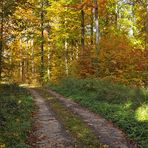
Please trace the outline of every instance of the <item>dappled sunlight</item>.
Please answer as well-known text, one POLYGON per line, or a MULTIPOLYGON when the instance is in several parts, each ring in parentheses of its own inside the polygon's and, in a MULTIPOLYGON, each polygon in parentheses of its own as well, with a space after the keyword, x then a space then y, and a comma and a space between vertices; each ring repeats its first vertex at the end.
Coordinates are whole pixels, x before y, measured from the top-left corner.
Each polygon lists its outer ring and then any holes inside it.
POLYGON ((41 87, 41 84, 21 84, 18 86, 22 87, 29 88, 37 88, 41 87))
POLYGON ((148 104, 145 104, 143 105, 138 108, 137 109, 135 112, 135 118, 139 121, 148 121, 148 104))
POLYGON ((47 100, 51 100, 55 99, 51 96, 47 98, 47 100))
POLYGON ((124 109, 128 109, 131 108, 132 104, 132 102, 130 101, 126 102, 124 105, 124 109))

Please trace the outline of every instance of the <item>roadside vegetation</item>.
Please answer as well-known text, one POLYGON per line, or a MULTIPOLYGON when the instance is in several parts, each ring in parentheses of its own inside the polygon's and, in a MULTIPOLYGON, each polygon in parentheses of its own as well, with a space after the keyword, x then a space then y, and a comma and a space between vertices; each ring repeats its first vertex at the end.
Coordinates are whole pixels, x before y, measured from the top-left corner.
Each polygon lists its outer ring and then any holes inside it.
POLYGON ((31 129, 31 125, 32 121, 31 116, 33 106, 32 103, 32 97, 27 93, 26 89, 20 87, 16 85, 12 85, 2 84, 0 86, 0 148, 26 148, 30 147, 26 144, 27 139, 27 135, 30 129, 31 129))
POLYGON ((126 132, 131 140, 136 140, 140 148, 147 148, 148 146, 148 137, 147 139, 148 131, 148 90, 140 88, 132 88, 122 85, 118 84, 114 84, 110 82, 98 80, 99 79, 83 79, 70 78, 66 79, 63 79, 60 83, 56 84, 49 84, 50 88, 77 102, 83 106, 87 107, 88 108, 92 111, 100 114, 110 120, 126 132))

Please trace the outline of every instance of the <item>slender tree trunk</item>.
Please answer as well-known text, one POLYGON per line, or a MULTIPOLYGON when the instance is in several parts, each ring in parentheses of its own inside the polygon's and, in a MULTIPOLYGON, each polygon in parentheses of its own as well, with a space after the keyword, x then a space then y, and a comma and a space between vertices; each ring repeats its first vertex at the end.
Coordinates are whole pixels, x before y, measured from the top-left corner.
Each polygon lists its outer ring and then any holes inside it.
MULTIPOLYGON (((50 41, 49 41, 49 38, 50 38, 50 29, 47 31, 48 32, 48 36, 47 36, 47 49, 48 49, 48 53, 47 54, 48 54, 48 57, 47 57, 48 58, 48 63, 47 63, 47 76, 48 76, 48 81, 50 81, 51 78, 50 61, 51 60, 51 52, 50 52, 50 41)), ((50 26, 50 25, 49 25, 50 26)), ((50 27, 49 28, 50 28, 50 27)))
POLYGON ((118 2, 116 3, 115 14, 115 29, 118 30, 119 30, 118 22, 119 14, 118 2))
POLYGON ((11 48, 9 52, 10 52, 9 62, 10 66, 8 73, 9 73, 9 78, 10 76, 9 82, 12 82, 13 77, 12 79, 13 75, 13 53, 11 48))
POLYGON ((51 79, 51 75, 50 66, 50 61, 51 57, 50 52, 50 48, 48 46, 48 65, 47 69, 48 81, 51 79))
POLYGON ((100 36, 100 31, 99 24, 99 20, 98 16, 99 18, 98 13, 98 0, 94 0, 94 7, 95 5, 94 11, 95 27, 96 33, 95 44, 96 52, 96 56, 94 64, 95 67, 94 67, 96 70, 96 76, 98 76, 99 72, 99 61, 98 57, 100 46, 99 48, 100 36))
POLYGON ((96 52, 98 55, 99 50, 99 46, 100 34, 99 25, 98 12, 98 4, 97 0, 94 0, 95 8, 95 13, 94 11, 95 15, 95 22, 96 36, 96 52))
MULTIPOLYGON (((69 74, 68 60, 68 42, 66 37, 64 41, 64 45, 65 55, 64 54, 65 62, 65 73, 67 77, 69 74)), ((67 19, 65 15, 65 19, 64 23, 65 31, 67 27, 67 19)), ((66 9, 67 11, 67 8, 66 9)))
POLYGON ((148 0, 146 0, 146 50, 148 50, 148 0))
POLYGON ((43 9, 44 5, 42 0, 41 5, 41 10, 42 8, 41 13, 41 79, 43 82, 44 72, 44 14, 43 9))
POLYGON ((46 42, 47 48, 46 46, 47 50, 47 78, 49 82, 51 79, 51 56, 50 43, 50 36, 51 30, 50 21, 48 24, 48 28, 46 29, 47 33, 46 41, 47 43, 46 42))
POLYGON ((32 39, 31 43, 31 47, 32 49, 31 54, 32 58, 31 62, 32 64, 31 63, 32 67, 31 69, 32 73, 32 78, 34 76, 35 70, 34 57, 34 41, 32 39))
POLYGON ((66 39, 65 41, 65 72, 67 77, 69 73, 68 62, 68 44, 66 39))
POLYGON ((0 35, 0 83, 2 79, 2 69, 3 65, 2 67, 3 63, 3 37, 4 23, 4 14, 3 10, 4 12, 3 6, 4 8, 4 0, 2 0, 1 3, 1 12, 2 10, 1 15, 1 22, 0 35))
POLYGON ((26 55, 27 53, 26 58, 26 78, 28 82, 29 79, 29 51, 30 45, 28 40, 26 43, 26 55))
POLYGON ((22 74, 22 60, 23 62, 22 55, 22 47, 21 42, 22 44, 21 39, 20 37, 20 46, 19 44, 20 48, 19 46, 20 50, 19 53, 20 51, 20 81, 23 81, 22 74))
POLYGON ((91 45, 93 45, 93 28, 94 22, 93 24, 94 20, 94 9, 92 8, 91 14, 92 12, 91 17, 91 45))
POLYGON ((24 62, 22 50, 22 41, 20 36, 20 76, 21 82, 24 82, 25 80, 24 67, 24 62))
POLYGON ((135 32, 134 34, 134 30, 135 18, 135 13, 134 9, 135 3, 133 2, 132 6, 131 10, 132 8, 132 19, 131 20, 133 23, 131 27, 131 36, 134 36, 135 32))
POLYGON ((81 42, 82 52, 82 56, 84 51, 85 45, 85 38, 84 40, 85 36, 85 30, 84 17, 85 13, 84 15, 84 10, 81 10, 81 42))
POLYGON ((22 46, 22 40, 20 36, 20 76, 21 82, 25 82, 25 62, 23 57, 22 46))

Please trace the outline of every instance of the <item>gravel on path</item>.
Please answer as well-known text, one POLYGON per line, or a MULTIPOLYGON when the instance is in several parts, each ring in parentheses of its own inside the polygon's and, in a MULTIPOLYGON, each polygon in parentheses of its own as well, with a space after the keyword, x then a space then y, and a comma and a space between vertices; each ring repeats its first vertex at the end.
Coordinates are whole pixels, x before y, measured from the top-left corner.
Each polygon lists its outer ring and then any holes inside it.
POLYGON ((53 112, 50 108, 51 107, 47 106, 45 101, 36 90, 31 88, 29 90, 34 99, 35 105, 37 107, 37 111, 34 116, 34 125, 36 130, 33 133, 34 136, 38 138, 37 139, 33 147, 34 148, 73 148, 75 147, 70 135, 66 132, 60 123, 56 118, 53 112))

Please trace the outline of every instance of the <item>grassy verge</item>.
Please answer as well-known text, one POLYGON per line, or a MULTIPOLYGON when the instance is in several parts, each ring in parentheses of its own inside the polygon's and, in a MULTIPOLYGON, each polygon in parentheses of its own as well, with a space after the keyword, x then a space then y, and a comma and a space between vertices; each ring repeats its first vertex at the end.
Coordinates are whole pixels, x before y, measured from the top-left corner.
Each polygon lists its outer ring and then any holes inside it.
POLYGON ((78 148, 84 148, 82 147, 89 148, 98 148, 98 146, 102 147, 94 133, 91 130, 81 119, 68 109, 64 107, 65 106, 56 99, 56 98, 49 96, 50 95, 46 92, 43 92, 42 90, 42 95, 46 98, 48 99, 48 104, 49 102, 50 106, 55 113, 56 113, 57 117, 61 122, 65 128, 65 129, 69 131, 72 136, 75 140, 75 142, 78 148))
POLYGON ((26 90, 15 85, 0 85, 0 147, 13 148, 25 148, 30 147, 25 143, 27 139, 27 134, 30 129, 31 125, 31 121, 32 103, 32 98, 28 95, 26 90))
POLYGON ((62 80, 58 85, 56 85, 50 84, 49 87, 58 92, 70 98, 93 111, 102 115, 106 118, 112 121, 126 132, 129 138, 138 142, 139 147, 143 148, 147 148, 148 146, 148 137, 147 139, 148 133, 148 90, 144 89, 134 89, 121 85, 113 84, 109 82, 104 82, 99 80, 93 79, 89 79, 81 80, 69 78, 69 79, 62 80))

